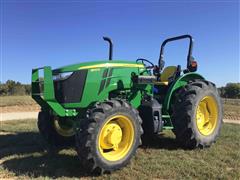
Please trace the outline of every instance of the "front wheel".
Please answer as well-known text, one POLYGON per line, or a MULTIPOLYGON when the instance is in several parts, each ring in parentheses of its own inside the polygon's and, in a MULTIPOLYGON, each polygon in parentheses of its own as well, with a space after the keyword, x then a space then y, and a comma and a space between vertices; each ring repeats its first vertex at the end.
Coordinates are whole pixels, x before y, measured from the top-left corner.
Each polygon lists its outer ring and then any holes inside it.
POLYGON ((75 131, 74 128, 66 123, 64 123, 57 117, 52 116, 49 112, 45 111, 41 111, 38 115, 38 123, 37 123, 39 131, 45 140, 46 141, 51 145, 58 146, 68 146, 73 144, 74 142, 75 131))
POLYGON ((185 147, 189 148, 202 147, 209 147, 213 143, 214 143, 218 135, 219 135, 222 123, 222 107, 219 95, 218 94, 217 89, 213 83, 207 81, 201 80, 196 80, 191 82, 184 87, 180 89, 177 93, 175 97, 175 102, 172 109, 172 120, 174 127, 173 133, 175 133, 177 141, 181 143, 185 147))
POLYGON ((138 114, 138 111, 125 102, 120 100, 112 100, 97 104, 94 108, 90 109, 86 119, 82 121, 80 129, 76 136, 76 146, 78 154, 80 160, 89 171, 97 171, 101 173, 105 171, 111 171, 119 169, 127 164, 135 153, 137 148, 141 143, 141 135, 143 132, 141 126, 141 119, 138 114))

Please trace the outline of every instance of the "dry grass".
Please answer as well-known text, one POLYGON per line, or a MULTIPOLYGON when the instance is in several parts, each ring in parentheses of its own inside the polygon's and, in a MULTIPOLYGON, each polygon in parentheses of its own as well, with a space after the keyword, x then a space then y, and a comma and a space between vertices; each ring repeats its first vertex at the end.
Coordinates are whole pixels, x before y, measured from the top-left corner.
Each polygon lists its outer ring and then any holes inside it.
POLYGON ((30 97, 32 96, 0 96, 0 107, 11 106, 17 106, 32 105, 36 104, 34 100, 30 97))
MULTIPOLYGON (((0 97, 0 106, 1 112, 10 112, 29 111, 35 111, 39 110, 39 107, 36 103, 31 97, 32 96, 4 96, 0 97)), ((240 120, 240 100, 238 99, 222 99, 224 110, 224 118, 227 119, 236 120, 240 120)))
POLYGON ((224 117, 225 119, 236 120, 240 120, 240 99, 222 99, 224 111, 224 117))
POLYGON ((236 105, 223 104, 224 112, 224 117, 225 119, 240 120, 240 106, 236 105))
POLYGON ((40 107, 39 106, 31 97, 32 96, 0 96, 0 111, 1 113, 16 112, 24 112, 39 111, 40 107))
POLYGON ((96 177, 85 172, 84 167, 79 161, 74 148, 62 149, 58 151, 49 153, 49 148, 41 138, 37 130, 36 124, 36 120, 25 120, 21 121, 16 121, 2 122, 0 128, 2 133, 0 135, 0 179, 5 178, 30 179, 30 178, 47 179, 52 179, 56 178, 63 179, 74 179, 78 178, 89 179, 223 179, 240 179, 240 132, 240 125, 224 124, 221 135, 213 146, 207 149, 188 150, 184 150, 177 146, 174 139, 174 135, 170 131, 166 131, 165 134, 156 139, 155 141, 150 143, 148 147, 140 147, 136 155, 128 166, 111 174, 106 174, 102 176, 96 177))

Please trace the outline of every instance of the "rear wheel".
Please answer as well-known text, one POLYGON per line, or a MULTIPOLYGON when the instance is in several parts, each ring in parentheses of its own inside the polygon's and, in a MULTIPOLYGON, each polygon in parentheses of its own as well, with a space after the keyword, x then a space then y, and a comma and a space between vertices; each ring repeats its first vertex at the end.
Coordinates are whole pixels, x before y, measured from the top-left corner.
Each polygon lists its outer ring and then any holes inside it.
POLYGON ((38 117, 38 127, 40 132, 43 137, 49 144, 57 146, 70 145, 72 145, 74 142, 74 137, 75 133, 74 128, 70 125, 65 124, 58 119, 57 117, 51 116, 48 112, 44 111, 40 111, 38 117))
POLYGON ((86 119, 82 121, 80 130, 76 136, 76 146, 79 158, 84 166, 90 171, 94 171, 102 173, 105 171, 112 171, 120 168, 124 166, 129 162, 131 158, 135 153, 137 148, 141 143, 141 135, 143 132, 141 126, 141 119, 138 114, 138 111, 125 102, 120 100, 112 100, 97 104, 94 108, 90 109, 86 119))
POLYGON ((219 96, 216 88, 214 84, 210 82, 202 80, 195 80, 179 90, 176 96, 175 102, 172 109, 172 119, 174 127, 174 132, 176 136, 177 141, 181 143, 185 147, 189 148, 202 147, 207 147, 214 143, 218 135, 219 135, 222 123, 222 108, 219 96))

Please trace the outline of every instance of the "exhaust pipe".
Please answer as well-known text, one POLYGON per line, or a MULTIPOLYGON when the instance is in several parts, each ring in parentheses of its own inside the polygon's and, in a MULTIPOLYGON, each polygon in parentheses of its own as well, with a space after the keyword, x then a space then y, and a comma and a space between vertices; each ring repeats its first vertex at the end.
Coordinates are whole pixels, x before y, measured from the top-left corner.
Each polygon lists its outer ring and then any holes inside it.
POLYGON ((109 43, 109 61, 113 60, 112 59, 112 54, 113 44, 110 38, 108 37, 103 37, 103 39, 109 43))

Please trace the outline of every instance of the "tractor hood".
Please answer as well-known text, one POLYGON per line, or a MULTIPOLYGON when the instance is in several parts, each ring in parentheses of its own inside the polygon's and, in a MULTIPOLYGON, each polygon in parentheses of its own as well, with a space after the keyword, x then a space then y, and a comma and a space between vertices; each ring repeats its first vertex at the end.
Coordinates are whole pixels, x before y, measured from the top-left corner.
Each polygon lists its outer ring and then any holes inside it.
POLYGON ((87 62, 70 65, 61 67, 53 70, 53 74, 56 74, 64 72, 70 72, 77 71, 83 69, 94 69, 110 67, 136 67, 143 68, 143 64, 141 63, 137 63, 133 61, 126 61, 118 60, 115 60, 111 61, 103 61, 87 62))

